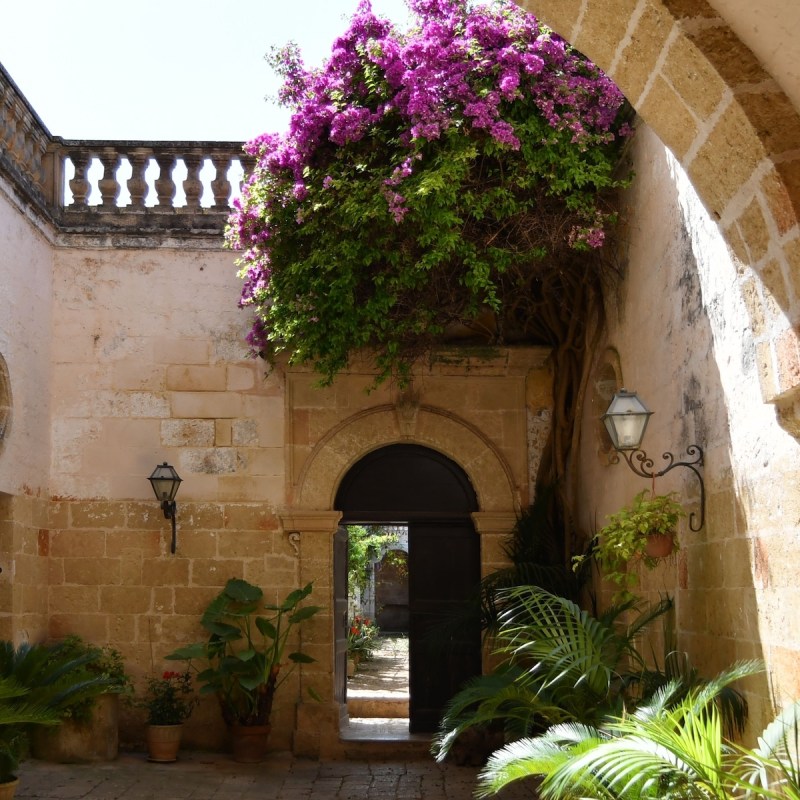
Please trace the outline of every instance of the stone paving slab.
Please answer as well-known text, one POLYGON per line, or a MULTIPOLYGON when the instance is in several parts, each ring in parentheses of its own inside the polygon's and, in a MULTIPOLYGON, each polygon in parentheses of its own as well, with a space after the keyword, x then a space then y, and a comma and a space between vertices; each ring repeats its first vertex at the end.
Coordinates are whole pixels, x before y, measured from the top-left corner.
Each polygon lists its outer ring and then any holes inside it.
MULTIPOLYGON (((473 795, 477 769, 449 764, 440 765, 429 759, 409 761, 319 761, 296 758, 287 753, 273 753, 260 765, 238 765, 226 755, 190 752, 182 753, 179 762, 171 764, 148 763, 143 754, 123 754, 116 761, 85 765, 65 765, 29 760, 21 765, 16 800, 186 800, 469 800, 473 795)), ((532 785, 520 783, 498 797, 502 800, 529 800, 536 797, 532 785)))

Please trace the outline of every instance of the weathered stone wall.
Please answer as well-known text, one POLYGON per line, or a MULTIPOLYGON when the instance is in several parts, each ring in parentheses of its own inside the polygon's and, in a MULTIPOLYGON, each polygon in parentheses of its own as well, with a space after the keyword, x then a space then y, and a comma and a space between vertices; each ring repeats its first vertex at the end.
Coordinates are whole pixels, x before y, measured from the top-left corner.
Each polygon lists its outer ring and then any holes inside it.
MULTIPOLYGON (((52 343, 43 355, 40 376, 42 406, 19 406, 20 421, 5 444, 23 449, 19 433, 36 422, 45 433, 33 474, 48 482, 38 499, 22 485, 11 485, 0 506, 0 546, 14 560, 13 579, 2 585, 7 634, 56 640, 72 633, 119 648, 136 682, 169 666, 162 657, 175 647, 202 637, 198 616, 228 577, 242 577, 265 588, 270 601, 313 579, 315 600, 324 611, 302 630, 303 646, 318 660, 283 686, 275 707, 272 746, 314 753, 335 751, 340 711, 332 700, 332 537, 338 517, 332 503, 338 483, 350 465, 375 447, 403 440, 426 444, 456 459, 473 479, 481 508, 474 521, 481 539, 484 573, 502 563, 501 541, 531 494, 529 449, 538 454, 548 426, 550 377, 545 348, 441 354, 437 363, 419 368, 412 386, 402 391, 387 384, 367 394, 374 375, 360 363, 328 389, 318 389, 310 372, 278 369, 266 377, 264 364, 249 359, 243 340, 249 318, 237 308, 239 284, 231 256, 215 240, 129 239, 119 234, 107 240, 94 236, 59 237, 42 248, 52 294, 42 309, 52 316, 52 343), (169 553, 170 530, 145 478, 162 461, 173 463, 183 480, 178 497, 178 542, 175 556, 169 553), (301 723, 295 736, 296 703, 303 689, 314 688, 327 702, 300 706, 301 723)), ((188 725, 187 744, 218 749, 225 736, 215 702, 207 697, 188 725)), ((141 713, 126 710, 123 741, 135 741, 141 734, 141 713)), ((39 229, 17 213, 16 225, 33 237, 39 229)), ((17 364, 9 350, 11 377, 17 364)))
MULTIPOLYGON (((206 605, 230 577, 241 577, 265 588, 268 603, 277 601, 299 584, 297 555, 283 534, 271 503, 197 502, 178 497, 178 550, 174 556, 169 553, 169 522, 165 520, 154 500, 59 501, 52 504, 49 540, 49 584, 44 592, 49 610, 49 636, 56 639, 75 632, 94 642, 109 642, 123 653, 127 667, 136 680, 174 666, 162 658, 176 646, 203 638, 199 618, 206 605)), ((224 733, 215 701, 207 697, 188 724, 188 741, 198 747, 223 747, 224 733)), ((276 704, 274 746, 290 748, 296 682, 290 682, 282 688, 282 703, 276 704)), ((128 712, 124 739, 130 741, 141 735, 141 717, 128 712)), ((184 476, 188 489, 193 477, 187 471, 184 476)))
POLYGON ((46 602, 39 588, 46 582, 46 520, 50 443, 50 386, 52 249, 46 231, 33 216, 29 217, 10 184, 0 177, 0 351, 0 570, 0 636, 18 642, 25 637, 40 638, 46 631, 46 602))
MULTIPOLYGON (((725 0, 691 0, 524 0, 523 4, 594 61, 617 83, 645 123, 649 125, 677 158, 753 284, 747 300, 763 399, 781 405, 784 424, 796 433, 800 430, 800 225, 800 119, 797 108, 758 59, 729 27, 728 18, 740 30, 745 25, 743 5, 725 0)), ((793 86, 796 67, 791 55, 793 45, 778 48, 768 31, 782 26, 781 36, 792 39, 791 25, 798 21, 797 6, 776 0, 749 9, 759 16, 759 31, 746 38, 766 58, 778 79, 793 86)))
MULTIPOLYGON (((653 572, 642 572, 642 588, 650 598, 666 591, 675 597, 679 645, 707 675, 743 658, 764 658, 780 699, 800 696, 800 673, 796 667, 800 641, 792 621, 798 612, 800 599, 794 574, 796 526, 800 511, 797 469, 800 459, 799 443, 778 424, 775 409, 762 401, 752 329, 746 307, 747 275, 725 245, 718 228, 703 208, 682 169, 646 127, 637 131, 634 166, 637 178, 626 199, 629 237, 627 273, 609 319, 607 349, 601 350, 584 417, 581 447, 583 523, 587 530, 597 530, 611 514, 650 483, 634 475, 624 463, 609 465, 598 416, 605 410, 598 381, 613 375, 618 386, 637 391, 653 413, 643 446, 660 470, 664 450, 683 458, 687 446, 696 442, 705 450, 706 518, 702 531, 691 532, 683 520, 678 555, 653 572)), ((689 510, 697 510, 697 483, 688 469, 676 469, 656 481, 657 492, 678 491, 689 510)), ((750 681, 756 727, 769 712, 767 678, 750 681)))
MULTIPOLYGON (((219 247, 197 246, 188 241, 179 247, 114 249, 87 246, 59 248, 55 261, 54 299, 52 504, 50 525, 49 636, 56 639, 74 631, 93 641, 108 641, 122 651, 135 678, 163 670, 162 657, 174 647, 200 638, 199 613, 229 577, 241 577, 264 587, 271 602, 298 585, 297 556, 280 529, 277 511, 285 502, 283 400, 280 380, 264 377, 263 366, 248 357, 243 340, 248 317, 237 309, 237 281, 232 255, 219 247), (174 465, 183 480, 178 497, 177 554, 170 555, 170 523, 163 516, 146 479, 154 467, 165 460, 174 465)), ((187 734, 194 745, 219 747, 223 736, 215 703, 209 699, 193 717, 187 734)), ((276 710, 274 746, 291 745, 293 693, 289 683, 276 710)))

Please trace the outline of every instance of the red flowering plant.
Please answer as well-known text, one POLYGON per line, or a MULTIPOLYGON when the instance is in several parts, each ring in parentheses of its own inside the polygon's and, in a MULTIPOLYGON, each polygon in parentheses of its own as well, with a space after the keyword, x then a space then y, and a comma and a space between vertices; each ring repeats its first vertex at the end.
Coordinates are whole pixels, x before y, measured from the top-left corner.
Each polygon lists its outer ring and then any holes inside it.
POLYGON ((581 343, 584 330, 575 331, 587 293, 572 282, 599 284, 598 260, 578 257, 601 250, 614 219, 612 191, 626 182, 616 170, 623 140, 629 131, 624 96, 604 72, 510 0, 481 5, 467 0, 406 0, 415 20, 406 32, 373 13, 369 0, 362 0, 346 32, 334 41, 330 57, 319 69, 306 69, 295 46, 276 51, 271 62, 285 81, 278 99, 293 112, 287 133, 260 135, 245 147, 255 162, 229 224, 228 244, 241 251, 242 304, 256 312, 249 340, 254 351, 267 358, 286 351, 291 363, 310 363, 328 383, 356 351, 372 351, 380 379, 407 378, 412 362, 439 343, 456 322, 498 343, 525 340, 552 345, 564 326, 581 343))
POLYGON ((147 724, 152 725, 177 725, 183 723, 191 714, 198 701, 193 689, 191 672, 187 671, 182 672, 166 671, 158 678, 151 677, 147 678, 147 690, 144 697, 134 703, 135 705, 146 709, 148 713, 147 724))
POLYGON ((373 644, 375 639, 379 633, 379 628, 371 620, 356 614, 350 622, 348 632, 348 655, 356 661, 367 660, 371 658, 373 654, 373 644))

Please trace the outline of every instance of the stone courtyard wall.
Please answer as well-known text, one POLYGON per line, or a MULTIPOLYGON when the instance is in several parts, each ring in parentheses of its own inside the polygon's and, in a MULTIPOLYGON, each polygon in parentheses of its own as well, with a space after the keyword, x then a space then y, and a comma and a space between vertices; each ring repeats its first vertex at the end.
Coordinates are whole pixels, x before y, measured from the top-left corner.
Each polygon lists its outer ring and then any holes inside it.
MULTIPOLYGON (((237 308, 239 286, 233 255, 222 248, 221 236, 168 231, 162 235, 98 231, 101 211, 88 211, 95 230, 63 231, 24 213, 22 205, 10 201, 4 219, 11 290, 4 295, 4 355, 13 392, 8 436, 2 441, 0 515, 2 622, 10 639, 56 640, 73 633, 119 649, 136 684, 172 665, 162 658, 175 647, 203 637, 198 618, 207 603, 230 577, 242 577, 265 588, 268 601, 276 601, 309 579, 316 583, 313 598, 324 610, 301 631, 303 646, 318 662, 299 671, 281 688, 273 715, 272 747, 315 754, 335 751, 341 709, 333 702, 332 539, 339 518, 332 501, 345 469, 375 447, 399 441, 418 442, 442 451, 459 462, 474 481, 481 508, 474 521, 482 541, 484 574, 502 563, 501 541, 531 494, 532 479, 549 426, 550 378, 546 348, 442 353, 415 373, 413 385, 402 390, 388 384, 367 393, 374 377, 368 365, 359 363, 327 390, 315 387, 316 377, 304 370, 266 369, 265 363, 249 357, 244 341, 249 316, 237 308), (146 476, 164 460, 174 465, 183 480, 177 499, 177 553, 170 554, 170 527, 153 496, 146 476), (31 277, 44 289, 42 303, 22 305, 31 277), (295 706, 307 688, 314 688, 326 702, 295 706)), ((188 745, 221 749, 226 735, 214 700, 206 697, 187 726, 188 745)), ((123 742, 134 743, 142 736, 141 713, 124 708, 123 742)))
MULTIPOLYGON (((265 379, 263 365, 248 357, 243 340, 247 318, 237 307, 238 282, 232 256, 218 240, 208 247, 187 241, 159 248, 62 247, 56 253, 54 291, 52 502, 49 530, 49 636, 56 639, 74 631, 93 641, 107 641, 122 651, 135 679, 164 670, 163 656, 175 647, 202 638, 198 618, 209 601, 230 577, 241 577, 265 588, 268 603, 281 599, 299 583, 297 555, 281 531, 277 511, 285 504, 283 387, 277 377, 265 379), (170 527, 153 496, 146 476, 163 460, 173 464, 183 480, 177 499, 177 553, 170 555, 170 527)), ((209 697, 190 722, 189 743, 220 748, 224 740, 216 704, 209 697)), ((276 705, 274 746, 291 747, 292 702, 276 705)), ((283 687, 285 700, 292 700, 291 682, 283 687)))
POLYGON ((34 215, 29 214, 11 185, 0 176, 0 355, 0 570, 0 637, 19 641, 25 637, 40 638, 46 634, 46 600, 41 590, 47 579, 47 540, 42 531, 46 529, 50 440, 50 367, 52 332, 51 294, 53 250, 49 232, 34 215))
MULTIPOLYGON (((157 208, 114 208, 118 183, 104 180, 101 207, 62 208, 60 196, 64 151, 77 168, 74 189, 85 198, 88 188, 80 174, 91 157, 103 157, 108 171, 124 151, 113 143, 57 142, 4 76, 0 134, 0 455, 0 635, 19 641, 76 633, 120 647, 137 679, 160 668, 164 652, 199 635, 196 615, 232 573, 272 586, 276 596, 308 578, 330 599, 331 534, 339 517, 331 504, 338 480, 365 451, 392 441, 419 441, 455 456, 476 483, 483 507, 474 520, 484 546, 484 571, 497 563, 500 538, 527 497, 550 414, 546 368, 529 381, 518 363, 427 375, 422 393, 362 395, 365 376, 359 369, 326 392, 310 391, 308 374, 277 372, 267 379, 241 348, 247 318, 235 309, 238 287, 230 254, 221 250, 218 226, 230 186, 218 173, 213 209, 201 209, 198 182, 189 177, 190 210, 171 207, 175 183, 162 177, 157 208), (178 553, 169 555, 169 528, 145 480, 155 464, 168 459, 185 479, 178 497, 178 553), (481 369, 496 370, 481 392, 481 369)), ((656 412, 644 446, 654 458, 697 441, 706 451, 707 518, 701 532, 683 531, 679 557, 643 580, 648 595, 667 590, 676 596, 679 642, 706 673, 739 657, 764 656, 781 697, 798 697, 796 552, 798 443, 798 402, 799 126, 797 110, 709 4, 655 0, 539 0, 526 3, 608 71, 685 168, 716 223, 705 212, 680 167, 643 128, 634 149, 638 179, 629 194, 628 276, 610 316, 583 422, 580 494, 581 523, 589 531, 645 485, 621 464, 612 466, 597 430, 609 384, 637 389, 656 412)), ((321 753, 320 725, 333 732, 337 710, 331 704, 294 706, 303 682, 330 693, 331 620, 321 614, 306 636, 319 664, 286 687, 276 711, 274 747, 289 747, 297 718, 301 721, 300 751, 321 753)), ((149 153, 166 166, 181 156, 194 176, 204 154, 214 154, 223 172, 232 148, 135 142, 125 153, 140 169, 149 153)), ((218 747, 222 736, 217 709, 208 700, 192 719, 189 744, 218 747)), ((676 489, 696 509, 694 478, 677 470, 659 482, 658 489, 676 489)), ((757 717, 767 713, 767 677, 749 685, 757 717)), ((141 718, 128 716, 127 736, 139 735, 141 718)))
MULTIPOLYGON (((642 447, 660 470, 665 464, 660 455, 669 450, 682 460, 689 444, 699 444, 705 451, 706 518, 704 528, 694 533, 682 521, 679 553, 653 572, 641 573, 642 587, 650 599, 666 592, 675 597, 678 645, 705 674, 712 674, 739 659, 764 658, 769 672, 748 683, 757 730, 769 712, 769 681, 783 702, 800 696, 800 638, 793 622, 800 610, 796 571, 800 491, 797 480, 800 444, 779 425, 775 408, 761 401, 756 353, 746 306, 747 274, 723 242, 716 223, 709 218, 680 166, 644 125, 637 131, 634 166, 637 178, 627 196, 627 272, 618 297, 610 308, 606 345, 600 349, 584 415, 581 447, 583 528, 591 532, 651 482, 635 476, 624 463, 610 464, 600 417, 608 405, 609 381, 638 393, 653 412, 642 447)), ((678 468, 656 481, 657 492, 677 491, 689 511, 698 511, 697 481, 689 470, 678 468)))

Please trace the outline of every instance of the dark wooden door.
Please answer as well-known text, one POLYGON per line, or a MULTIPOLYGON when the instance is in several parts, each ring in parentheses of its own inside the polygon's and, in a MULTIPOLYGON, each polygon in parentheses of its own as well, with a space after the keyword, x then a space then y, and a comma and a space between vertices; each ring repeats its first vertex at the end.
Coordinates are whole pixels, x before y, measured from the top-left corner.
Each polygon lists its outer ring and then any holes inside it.
POLYGON ((348 535, 347 528, 340 524, 334 536, 334 573, 333 578, 334 600, 334 699, 340 703, 346 703, 347 655, 347 616, 348 612, 347 587, 348 535))
POLYGON ((458 629, 442 634, 440 624, 457 610, 462 612, 478 590, 480 575, 480 544, 470 514, 478 509, 475 492, 464 470, 444 455, 428 448, 409 444, 394 444, 372 452, 353 465, 341 482, 334 507, 343 513, 342 524, 379 523, 407 524, 409 528, 409 625, 410 730, 415 732, 432 731, 437 728, 443 706, 467 678, 481 673, 480 623, 463 621, 458 629))
POLYGON ((465 681, 481 672, 480 625, 477 615, 470 613, 480 577, 480 560, 479 539, 470 521, 447 523, 412 522, 409 526, 409 582, 410 616, 409 645, 410 732, 428 732, 437 730, 445 704, 461 687, 465 681))

